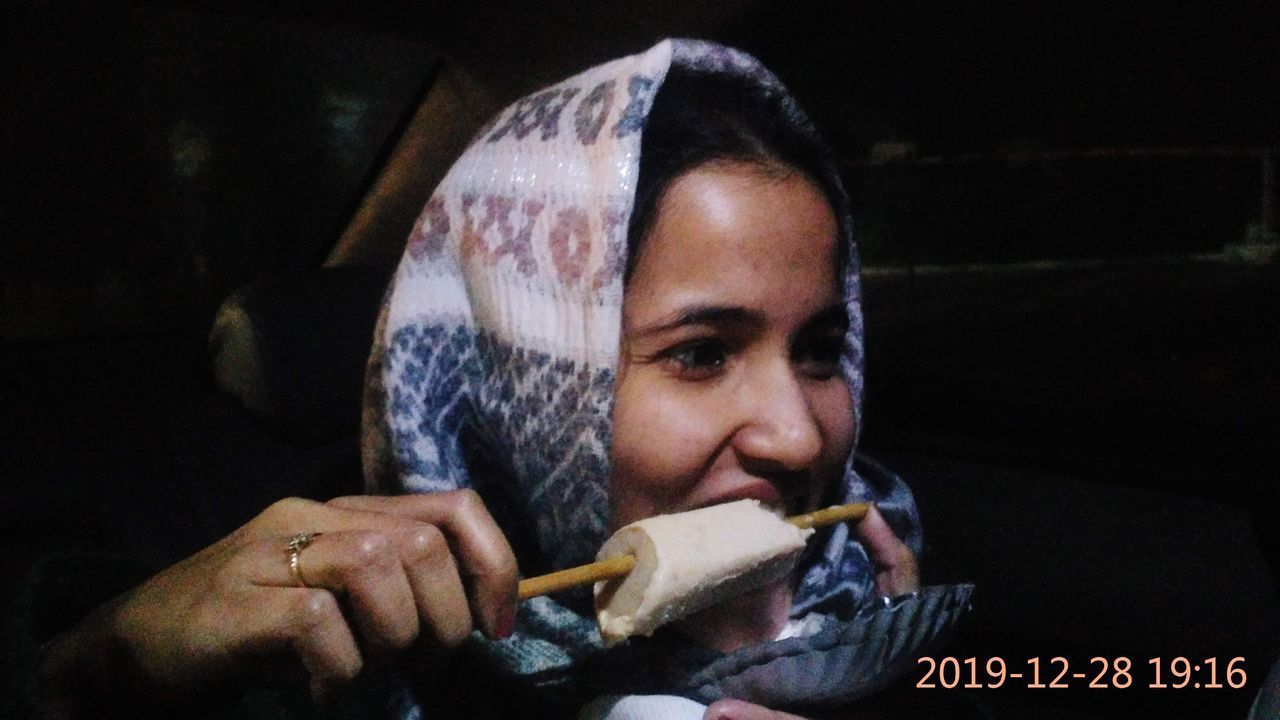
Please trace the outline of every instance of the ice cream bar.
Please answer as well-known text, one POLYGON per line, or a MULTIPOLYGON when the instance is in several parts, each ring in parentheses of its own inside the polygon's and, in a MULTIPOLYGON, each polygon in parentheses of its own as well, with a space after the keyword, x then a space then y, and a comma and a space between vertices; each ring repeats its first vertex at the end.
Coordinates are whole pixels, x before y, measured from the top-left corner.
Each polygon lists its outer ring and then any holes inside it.
POLYGON ((600 549, 597 560, 633 555, 636 559, 635 568, 624 577, 595 583, 595 601, 598 623, 606 645, 611 645, 633 634, 649 635, 658 627, 735 596, 785 577, 794 567, 812 529, 800 529, 754 501, 747 499, 680 513, 650 517, 620 528, 600 549))

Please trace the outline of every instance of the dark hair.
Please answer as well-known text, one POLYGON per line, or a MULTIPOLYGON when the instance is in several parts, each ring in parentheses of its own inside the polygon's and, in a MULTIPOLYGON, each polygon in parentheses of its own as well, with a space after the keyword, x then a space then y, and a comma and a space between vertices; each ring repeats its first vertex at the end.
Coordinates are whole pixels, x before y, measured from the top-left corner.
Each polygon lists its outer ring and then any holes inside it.
POLYGON ((754 79, 735 75, 702 73, 673 66, 656 96, 644 128, 634 204, 628 228, 628 253, 625 278, 631 277, 642 243, 654 224, 659 203, 668 186, 681 175, 705 164, 719 161, 742 162, 758 166, 764 173, 783 175, 797 171, 807 176, 822 190, 840 223, 846 199, 835 173, 829 148, 796 110, 781 88, 764 86, 754 79))

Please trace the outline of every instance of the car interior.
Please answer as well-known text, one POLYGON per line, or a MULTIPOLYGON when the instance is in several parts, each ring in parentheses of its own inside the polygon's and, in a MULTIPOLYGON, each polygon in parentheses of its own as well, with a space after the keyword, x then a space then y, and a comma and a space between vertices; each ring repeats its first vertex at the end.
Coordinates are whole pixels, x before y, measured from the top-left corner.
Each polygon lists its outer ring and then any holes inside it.
POLYGON ((952 688, 988 718, 1246 718, 1280 653, 1280 595, 1271 486, 1280 477, 1280 8, 1257 4, 1166 7, 1158 12, 1098 3, 1043 7, 1019 3, 491 2, 267 7, 246 1, 30 0, 7 3, 0 29, 0 661, 14 688, 30 687, 29 651, 109 597, 216 540, 279 498, 360 493, 360 394, 375 319, 405 239, 432 189, 485 120, 528 91, 669 36, 699 36, 747 49, 782 78, 810 112, 837 154, 856 215, 863 265, 868 387, 858 449, 901 475, 913 488, 925 527, 925 584, 974 582, 973 605, 945 653, 1044 669, 1043 686, 1067 664, 1088 677, 1035 688, 1028 680, 952 688), (1150 687, 1173 657, 1224 669, 1236 657, 1248 673, 1240 688, 1150 687), (1120 657, 1132 662, 1133 687, 1086 687, 1120 657))

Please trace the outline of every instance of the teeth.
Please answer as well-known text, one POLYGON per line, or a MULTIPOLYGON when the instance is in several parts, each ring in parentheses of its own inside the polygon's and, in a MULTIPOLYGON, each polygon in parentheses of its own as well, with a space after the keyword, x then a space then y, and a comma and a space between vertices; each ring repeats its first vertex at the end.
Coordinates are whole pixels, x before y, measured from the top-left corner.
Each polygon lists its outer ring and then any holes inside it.
POLYGON ((614 644, 632 634, 649 635, 658 627, 735 596, 776 581, 790 573, 812 530, 802 530, 782 520, 782 508, 766 507, 752 498, 675 514, 655 516, 621 528, 603 546, 596 559, 632 554, 638 559, 635 567, 626 577, 599 583, 595 586, 597 619, 606 645, 614 644))

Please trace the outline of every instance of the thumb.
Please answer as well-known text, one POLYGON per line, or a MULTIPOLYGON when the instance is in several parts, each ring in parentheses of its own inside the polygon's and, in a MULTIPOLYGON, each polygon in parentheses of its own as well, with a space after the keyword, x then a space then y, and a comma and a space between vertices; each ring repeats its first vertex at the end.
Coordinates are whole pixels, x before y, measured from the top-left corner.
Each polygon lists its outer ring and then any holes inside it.
POLYGON ((876 507, 872 505, 858 527, 858 533, 875 568, 877 590, 881 595, 894 596, 919 590, 919 572, 915 555, 896 535, 876 507))

